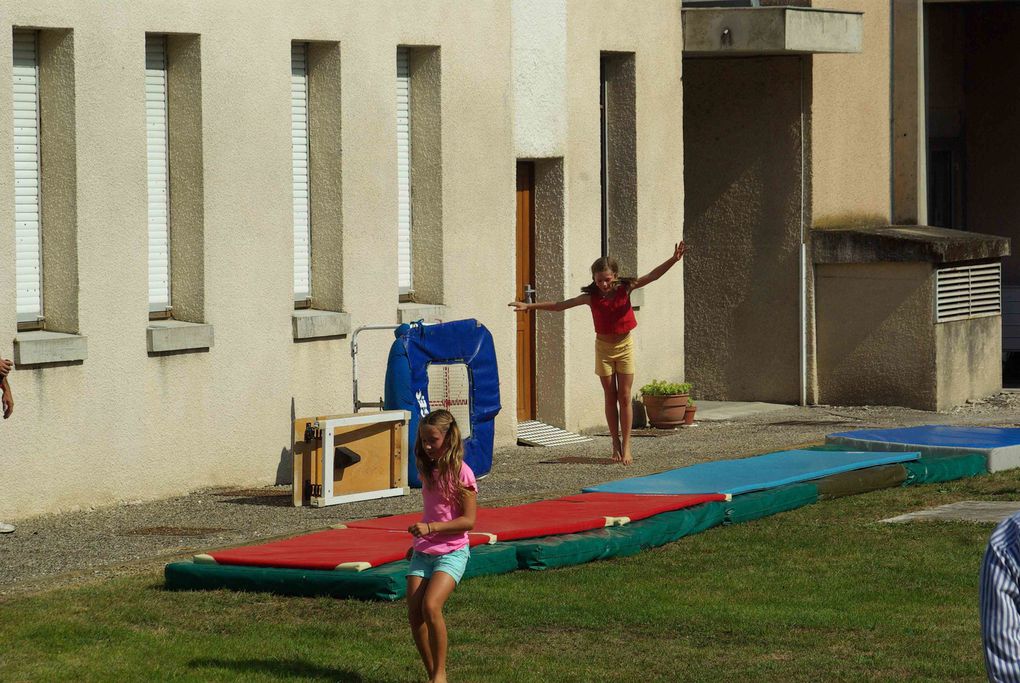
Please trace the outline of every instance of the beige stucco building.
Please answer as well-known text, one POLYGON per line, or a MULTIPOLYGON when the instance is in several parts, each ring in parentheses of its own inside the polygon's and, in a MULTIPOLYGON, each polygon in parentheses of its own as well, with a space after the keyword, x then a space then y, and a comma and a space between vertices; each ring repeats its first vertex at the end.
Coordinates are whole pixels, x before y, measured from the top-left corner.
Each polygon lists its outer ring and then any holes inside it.
MULTIPOLYGON (((998 266, 1016 229, 1007 191, 991 202, 985 191, 1013 161, 993 154, 1012 124, 993 93, 962 88, 974 69, 1005 78, 1006 42, 976 48, 964 27, 1014 26, 1016 15, 994 3, 847 0, 731 9, 674 0, 437 0, 415 3, 386 0, 151 3, 41 0, 2 3, 0 87, 1 177, 0 267, 0 355, 14 357, 15 417, 2 425, 1 518, 165 496, 210 486, 288 482, 293 418, 353 411, 350 339, 361 325, 476 318, 492 331, 499 360, 503 410, 496 423, 496 446, 514 443, 518 421, 534 418, 575 431, 596 428, 604 421, 600 388, 592 372, 592 323, 586 309, 518 317, 505 304, 531 288, 541 300, 568 298, 590 281, 589 264, 604 251, 618 257, 625 275, 644 273, 663 261, 682 237, 690 246, 685 262, 636 296, 638 386, 654 378, 695 381, 699 397, 790 402, 888 402, 938 409, 1000 387, 1000 352, 1010 345, 997 310, 962 316, 945 310, 939 292, 949 268, 998 266), (939 216, 965 216, 965 236, 927 227, 932 182, 939 216), (935 153, 941 176, 931 181, 928 163, 935 153), (952 174, 966 158, 968 183, 952 174)), ((381 393, 390 335, 373 331, 359 341, 359 395, 370 401, 381 393)), ((1006 288, 1020 286, 1011 260, 1003 270, 1006 288)))
MULTIPOLYGON (((600 89, 613 88, 612 141, 621 151, 613 179, 609 232, 629 271, 647 269, 664 259, 682 232, 681 31, 679 1, 615 2, 481 0, 217 3, 187 0, 164 3, 45 0, 2 4, 0 76, 0 116, 2 169, 0 240, 0 327, 7 339, 0 355, 14 358, 15 416, 2 425, 1 518, 164 496, 215 485, 285 482, 290 475, 291 421, 296 416, 344 413, 353 410, 350 333, 359 326, 419 319, 477 318, 494 333, 504 409, 496 424, 497 446, 515 439, 515 317, 505 305, 515 297, 515 165, 533 163, 538 286, 544 296, 565 296, 589 281, 588 265, 600 252, 602 200, 600 89)), ((537 322, 538 415, 572 429, 592 427, 602 419, 597 381, 591 375, 591 323, 577 310, 564 318, 537 322)), ((683 377, 681 270, 650 289, 641 311, 643 374, 683 377)), ((380 395, 391 336, 381 333, 360 339, 359 370, 362 398, 380 395)))
MULTIPOLYGON (((862 1, 796 3, 799 8, 685 9, 685 194, 687 239, 709 253, 688 263, 685 285, 686 374, 707 398, 813 403, 887 403, 939 410, 991 393, 1002 386, 1002 353, 1010 344, 1011 259, 1004 260, 1001 305, 999 267, 1009 250, 1008 238, 1020 232, 1008 202, 969 200, 967 212, 987 218, 981 226, 952 219, 929 220, 930 186, 946 182, 929 172, 928 160, 939 157, 928 114, 939 101, 924 94, 933 87, 947 89, 940 64, 951 59, 939 46, 949 40, 959 56, 964 44, 979 54, 1005 51, 1018 8, 1007 3, 924 3, 919 0, 862 1), (981 21, 1003 27, 991 41, 962 42, 981 21), (696 43, 695 27, 709 38, 696 43), (945 228, 967 229, 965 236, 945 228)), ((995 162, 968 169, 969 183, 958 173, 953 187, 939 196, 979 192, 971 186, 982 174, 1006 172, 1009 161, 1000 153, 995 162)), ((1011 141, 1008 133, 990 139, 971 124, 971 137, 984 137, 984 151, 969 146, 968 165, 1011 141)), ((979 75, 964 68, 957 55, 951 88, 960 91, 979 75)), ((967 55, 967 64, 994 78, 990 58, 967 55)), ((988 100, 969 105, 987 114, 980 130, 994 114, 988 100)), ((965 119, 962 103, 949 118, 965 119)))

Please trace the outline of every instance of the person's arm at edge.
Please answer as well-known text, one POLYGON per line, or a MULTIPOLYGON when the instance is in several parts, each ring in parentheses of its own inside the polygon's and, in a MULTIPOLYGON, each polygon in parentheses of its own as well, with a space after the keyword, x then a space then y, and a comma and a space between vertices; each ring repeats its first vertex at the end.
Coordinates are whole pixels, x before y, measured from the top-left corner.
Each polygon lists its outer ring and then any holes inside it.
POLYGON ((0 396, 2 396, 3 418, 8 419, 13 412, 14 406, 13 396, 8 379, 5 375, 4 377, 0 377, 0 396))
POLYGON ((591 296, 585 293, 580 295, 563 301, 555 302, 543 302, 531 303, 516 301, 509 303, 508 306, 512 307, 517 312, 522 312, 532 310, 563 311, 578 306, 588 304, 591 296))
POLYGON ((630 289, 633 290, 645 286, 658 279, 663 275, 674 265, 681 260, 685 251, 685 243, 682 241, 675 245, 673 255, 661 264, 648 273, 635 279, 631 284, 630 289))

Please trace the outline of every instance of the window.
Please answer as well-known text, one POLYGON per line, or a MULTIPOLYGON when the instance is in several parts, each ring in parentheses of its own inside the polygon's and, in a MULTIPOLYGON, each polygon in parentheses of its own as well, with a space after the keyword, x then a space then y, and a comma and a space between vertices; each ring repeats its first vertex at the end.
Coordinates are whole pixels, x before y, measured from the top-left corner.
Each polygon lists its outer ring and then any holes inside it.
POLYGON ((41 324, 43 317, 42 286, 42 234, 41 225, 40 108, 38 45, 38 31, 15 30, 13 36, 13 115, 15 171, 14 175, 16 259, 16 302, 18 327, 33 327, 41 324))
POLYGON ((411 102, 410 49, 400 46, 397 50, 396 69, 397 154, 398 223, 398 286, 401 295, 408 295, 413 289, 411 239, 412 214, 411 208, 411 102))
POLYGON ((151 33, 144 36, 144 75, 147 158, 146 174, 148 194, 148 316, 149 320, 166 319, 199 324, 205 322, 205 290, 203 157, 200 36, 192 34, 165 34, 151 33))
POLYGON ((293 199, 294 295, 296 306, 307 306, 311 296, 311 236, 310 232, 309 131, 308 74, 308 43, 296 42, 292 44, 291 63, 291 118, 293 199))
POLYGON ((396 80, 398 238, 398 288, 401 300, 415 304, 437 305, 443 302, 442 159, 441 49, 434 46, 397 47, 396 80))
POLYGON ((145 94, 147 145, 148 226, 148 296, 150 317, 167 317, 171 309, 170 286, 170 230, 169 157, 166 37, 162 35, 148 35, 146 39, 145 52, 145 94))
POLYGON ((602 217, 601 254, 615 257, 624 273, 637 272, 636 96, 635 53, 602 52, 600 56, 600 130, 602 217))

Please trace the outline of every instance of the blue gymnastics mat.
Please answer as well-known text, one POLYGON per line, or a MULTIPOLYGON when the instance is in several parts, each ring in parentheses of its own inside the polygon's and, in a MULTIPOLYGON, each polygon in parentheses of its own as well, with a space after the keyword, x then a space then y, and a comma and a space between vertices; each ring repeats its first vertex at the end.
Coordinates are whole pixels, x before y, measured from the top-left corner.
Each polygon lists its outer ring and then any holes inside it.
POLYGON ((993 472, 1020 467, 1020 428, 970 427, 943 425, 926 425, 914 427, 843 432, 828 435, 826 442, 842 447, 876 451, 919 451, 928 457, 980 453, 986 456, 989 471, 993 472))
POLYGON ((615 481, 582 489, 586 492, 605 492, 639 494, 721 493, 735 495, 824 477, 834 474, 881 465, 911 461, 919 458, 919 453, 891 452, 789 450, 742 459, 708 462, 652 475, 615 481))

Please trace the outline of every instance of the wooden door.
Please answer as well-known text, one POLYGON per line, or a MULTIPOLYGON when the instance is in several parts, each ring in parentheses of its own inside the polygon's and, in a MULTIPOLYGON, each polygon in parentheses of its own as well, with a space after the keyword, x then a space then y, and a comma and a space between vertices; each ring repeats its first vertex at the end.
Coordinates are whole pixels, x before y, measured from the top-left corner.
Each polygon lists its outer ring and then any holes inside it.
MULTIPOLYGON (((518 162, 517 169, 516 212, 516 279, 515 300, 528 301, 528 289, 533 290, 535 285, 534 248, 534 162, 518 162)), ((535 312, 517 313, 517 417, 519 421, 535 419, 535 312)))

